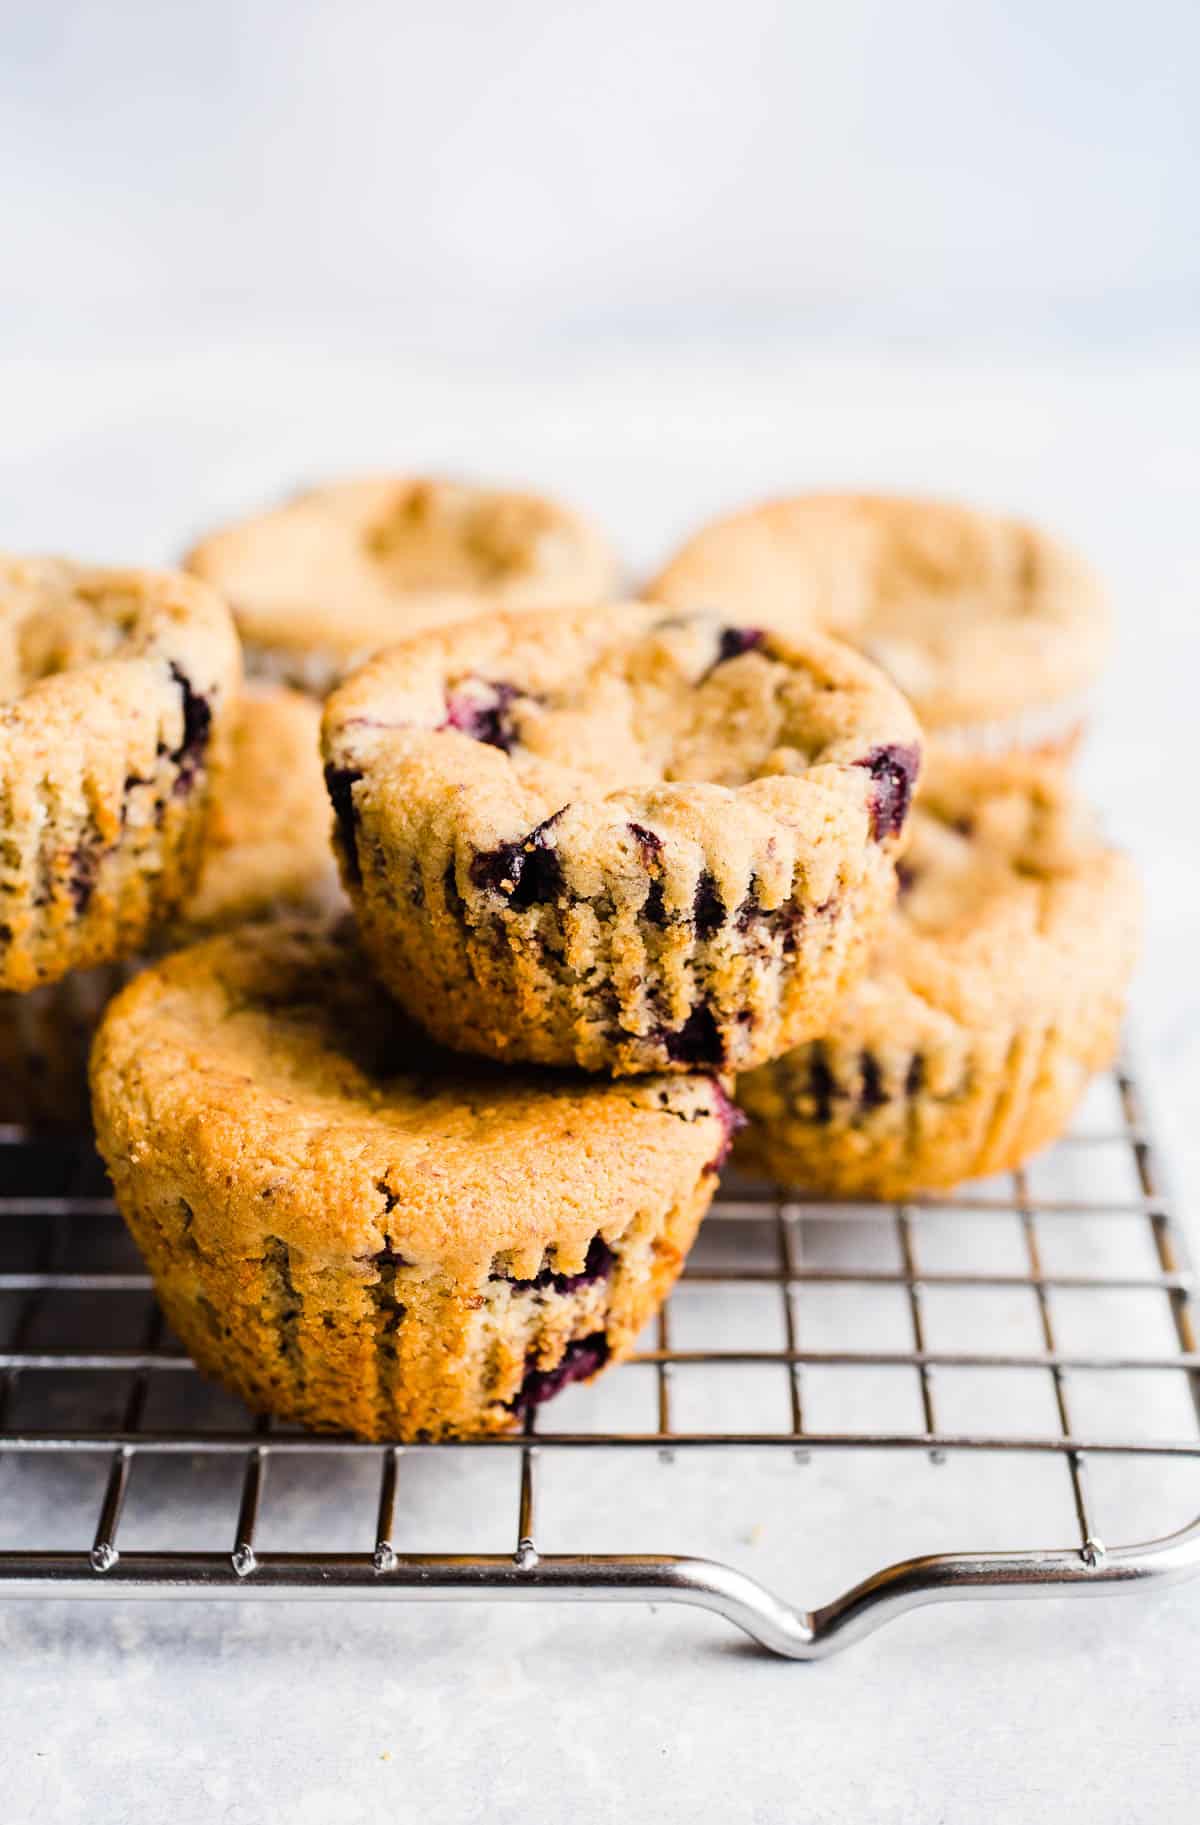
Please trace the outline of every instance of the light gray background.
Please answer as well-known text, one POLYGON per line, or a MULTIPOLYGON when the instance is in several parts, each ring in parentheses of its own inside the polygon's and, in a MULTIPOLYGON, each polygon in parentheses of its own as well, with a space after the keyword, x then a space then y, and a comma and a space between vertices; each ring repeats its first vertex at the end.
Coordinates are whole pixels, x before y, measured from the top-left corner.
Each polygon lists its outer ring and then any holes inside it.
MULTIPOLYGON (((636 575, 707 511, 769 489, 831 481, 941 490, 1038 514, 1089 550, 1114 584, 1121 644, 1083 776, 1147 875, 1150 932, 1138 999, 1151 1075, 1185 1192, 1200 1198, 1196 586, 1200 518, 1196 60, 1200 15, 1188 5, 914 5, 394 6, 263 0, 239 7, 0 5, 0 544, 130 559, 168 559, 205 523, 328 472, 388 463, 523 477, 589 505, 614 530, 636 575)), ((838 1663, 808 1670, 749 1657, 714 1621, 593 1611, 0 1607, 0 1773, 7 1817, 53 1821, 457 1820, 1039 1821, 1171 1825, 1194 1817, 1200 1690, 1197 1589, 1119 1605, 985 1607, 918 1615, 838 1663)), ((789 1532, 785 1493, 738 1470, 727 1522, 705 1486, 679 1476, 662 1490, 663 1520, 743 1555, 761 1522, 770 1576, 817 1601, 884 1549, 939 1543, 971 1480, 917 1465, 851 1525, 850 1493, 880 1486, 839 1459, 814 1467, 812 1538, 789 1532)), ((1190 1469, 1146 1520, 1172 1524, 1200 1507, 1190 1469)), ((1004 1476, 992 1481, 991 1539, 1006 1538, 1004 1476)))
POLYGON ((4 0, 0 92, 0 199, 6 240, 0 322, 14 343, 62 349, 163 346, 304 327, 321 338, 335 327, 393 351, 474 350, 496 360, 550 348, 574 359, 581 345, 741 337, 1050 342, 1176 335, 1193 325, 1200 277, 1195 87, 1200 11, 1183 0, 906 0, 791 0, 621 0, 556 7, 541 0, 463 0, 439 6, 380 0, 216 0, 194 7, 143 0, 96 5, 4 0))

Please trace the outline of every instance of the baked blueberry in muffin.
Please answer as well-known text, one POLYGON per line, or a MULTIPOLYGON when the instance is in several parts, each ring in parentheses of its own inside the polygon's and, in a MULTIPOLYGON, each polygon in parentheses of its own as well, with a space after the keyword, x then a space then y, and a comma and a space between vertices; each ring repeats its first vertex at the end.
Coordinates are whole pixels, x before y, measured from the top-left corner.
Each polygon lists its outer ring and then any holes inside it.
POLYGON ((257 685, 246 689, 234 719, 229 764, 213 784, 206 838, 197 881, 172 918, 149 931, 143 955, 68 973, 57 981, 29 991, 0 994, 0 1121, 35 1127, 86 1129, 89 1119, 87 1053, 104 1006, 149 955, 279 912, 328 912, 344 905, 330 848, 331 813, 322 777, 319 749, 319 708, 310 697, 278 686, 257 685))
POLYGON ((468 1052, 624 1074, 670 1070, 746 1070, 824 1028, 838 995, 858 971, 895 891, 895 867, 920 758, 917 724, 903 699, 867 661, 817 634, 796 640, 640 603, 575 613, 492 617, 416 638, 378 657, 342 685, 325 706, 323 745, 345 879, 374 969, 404 1007, 444 1043, 468 1052))
POLYGON ((192 890, 198 877, 213 791, 225 766, 241 681, 239 645, 226 607, 212 591, 184 575, 88 568, 54 559, 0 559, 0 668, 6 700, 0 713, 0 989, 25 992, 79 970, 129 957, 192 890))

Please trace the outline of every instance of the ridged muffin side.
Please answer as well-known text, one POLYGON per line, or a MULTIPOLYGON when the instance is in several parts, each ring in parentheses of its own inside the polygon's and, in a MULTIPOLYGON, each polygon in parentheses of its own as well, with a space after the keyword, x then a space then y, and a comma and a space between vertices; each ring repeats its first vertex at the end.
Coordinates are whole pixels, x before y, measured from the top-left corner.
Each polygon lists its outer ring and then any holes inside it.
POLYGON ((257 1408, 319 1428, 347 1429, 365 1437, 430 1438, 502 1433, 567 1382, 589 1377, 626 1354, 676 1277, 711 1198, 735 1119, 722 1085, 708 1077, 657 1079, 619 1085, 531 1071, 507 1071, 438 1053, 418 1030, 379 1002, 352 937, 309 922, 279 923, 208 941, 150 968, 111 1005, 92 1055, 96 1131, 122 1213, 147 1260, 169 1321, 198 1363, 257 1408))
POLYGON ((0 990, 27 991, 82 969, 131 957, 193 890, 201 864, 213 791, 226 766, 241 682, 240 650, 228 611, 217 596, 193 579, 168 573, 88 569, 56 560, 0 560, 0 668, 8 696, 0 715, 0 990))
POLYGON ((1140 890, 1133 866, 1097 836, 1089 815, 1055 769, 1030 761, 967 759, 938 750, 931 758, 902 871, 902 893, 866 974, 823 1036, 738 1081, 737 1097, 750 1122, 737 1148, 740 1164, 823 1196, 893 1199, 1012 1169, 1063 1131, 1092 1075, 1112 1063, 1140 933, 1140 890))
POLYGON ((895 867, 920 758, 918 727, 898 693, 860 657, 816 634, 800 643, 638 603, 573 615, 494 617, 409 641, 380 656, 335 692, 324 709, 323 742, 344 877, 374 969, 399 1000, 441 1042, 469 1052, 616 1073, 748 1069, 823 1028, 838 996, 858 972, 895 891, 895 867))
MULTIPOLYGON (((327 912, 343 905, 330 844, 331 815, 321 776, 318 706, 308 697, 276 686, 249 686, 243 695, 233 727, 230 764, 215 782, 199 877, 174 918, 148 935, 146 951, 155 955, 259 917, 285 912, 327 912)), ((0 994, 0 1121, 39 1128, 86 1128, 90 1118, 87 1078, 88 1051, 107 1001, 147 962, 145 953, 123 961, 70 972, 55 982, 28 991, 0 994)))

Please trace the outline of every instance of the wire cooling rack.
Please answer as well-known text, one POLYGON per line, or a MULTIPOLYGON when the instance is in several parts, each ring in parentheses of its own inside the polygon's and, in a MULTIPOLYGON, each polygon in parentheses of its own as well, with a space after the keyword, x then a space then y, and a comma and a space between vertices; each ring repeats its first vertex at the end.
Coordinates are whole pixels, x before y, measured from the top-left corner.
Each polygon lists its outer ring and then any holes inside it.
POLYGON ((629 1364, 543 1408, 535 1430, 505 1441, 399 1447, 307 1435, 262 1421, 201 1380, 168 1334, 89 1147, 53 1145, 0 1129, 0 1596, 215 1598, 561 1599, 688 1604, 719 1612, 769 1649, 797 1659, 819 1658, 912 1606, 952 1597, 1099 1594, 1200 1571, 1200 1369, 1187 1249, 1164 1194, 1137 1084, 1124 1067, 1094 1088, 1075 1132, 1027 1170, 953 1196, 892 1207, 812 1205, 783 1190, 726 1183, 678 1289, 629 1364), (729 1556, 615 1549, 656 1534, 676 1548, 702 1514, 729 1556), (807 1609, 776 1588, 799 1577, 846 1581, 833 1599, 807 1609), (958 1525, 973 1528, 980 1548, 895 1559, 895 1546, 935 1546, 958 1525), (502 1550, 481 1550, 473 1529, 505 1527, 502 1550), (1127 1515, 1137 1544, 1105 1544, 1127 1515), (548 1550, 544 1531, 576 1536, 548 1550))

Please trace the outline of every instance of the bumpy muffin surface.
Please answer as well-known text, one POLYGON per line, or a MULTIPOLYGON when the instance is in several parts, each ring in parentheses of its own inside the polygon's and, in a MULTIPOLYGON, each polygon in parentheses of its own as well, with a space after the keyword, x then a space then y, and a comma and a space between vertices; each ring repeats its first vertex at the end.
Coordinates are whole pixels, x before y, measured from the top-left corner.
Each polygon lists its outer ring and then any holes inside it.
POLYGON ((738 1081, 738 1100, 751 1119, 739 1149, 742 1162, 810 1190, 836 1196, 897 1198, 1013 1167, 1063 1131, 1090 1076, 1113 1058, 1140 925, 1140 894, 1132 865, 1101 841, 1088 814, 1055 771, 1033 762, 951 756, 934 748, 914 812, 911 847, 900 866, 901 892, 866 976, 840 1007, 826 1034, 738 1081))
POLYGON ((505 609, 581 606, 611 596, 617 580, 616 561, 600 532, 575 511, 539 495, 433 479, 378 477, 344 482, 307 491, 273 511, 220 530, 198 544, 185 561, 189 570, 218 587, 231 603, 246 647, 248 668, 323 694, 351 665, 406 634, 477 615, 487 605, 505 609))
POLYGON ((1070 750, 1086 715, 1086 695, 1099 673, 1110 647, 1108 605, 1095 575, 1079 557, 1031 524, 938 501, 863 495, 814 494, 774 502, 715 521, 685 543, 648 588, 650 597, 679 606, 713 608, 789 632, 817 628, 848 642, 877 662, 909 698, 926 729, 944 742, 993 751, 1070 750))
POLYGON ((123 1212, 150 1266, 170 1322, 198 1361, 257 1407, 317 1426, 348 1428, 366 1436, 439 1436, 505 1430, 556 1388, 621 1357, 674 1279, 709 1201, 733 1126, 733 1110, 719 1083, 705 1076, 613 1084, 482 1064, 443 1054, 375 992, 352 937, 314 922, 278 923, 207 941, 146 970, 109 1008, 92 1056, 97 1135, 123 1212))
POLYGON ((642 603, 573 614, 494 617, 415 639, 378 657, 331 696, 324 715, 326 775, 338 819, 344 875, 374 967, 408 1010, 445 1044, 489 1055, 626 1073, 701 1067, 747 1069, 824 1027, 839 990, 856 973, 895 890, 894 864, 919 763, 918 730, 907 705, 877 671, 845 648, 814 634, 799 642, 642 603))
POLYGON ((240 652, 228 612, 217 596, 193 579, 165 573, 89 569, 55 560, 0 559, 0 989, 24 991, 54 981, 72 970, 119 959, 135 952, 192 889, 199 867, 213 787, 224 765, 240 686, 240 652))

